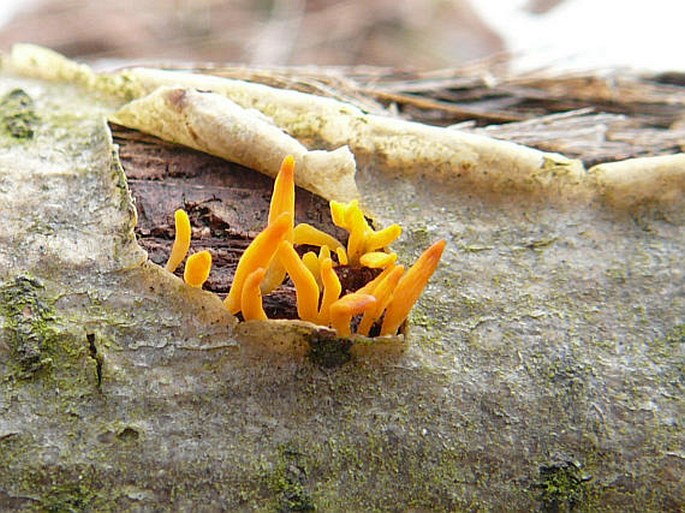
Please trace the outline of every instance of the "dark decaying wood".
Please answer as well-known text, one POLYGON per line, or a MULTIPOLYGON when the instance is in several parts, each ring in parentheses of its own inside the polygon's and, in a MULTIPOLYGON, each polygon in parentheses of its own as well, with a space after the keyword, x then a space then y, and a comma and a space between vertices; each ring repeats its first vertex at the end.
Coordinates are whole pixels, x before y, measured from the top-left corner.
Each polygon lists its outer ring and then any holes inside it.
MULTIPOLYGON (((168 258, 174 237, 174 211, 181 208, 188 212, 193 230, 191 253, 208 249, 212 253, 213 270, 204 288, 223 296, 228 293, 238 261, 247 246, 267 223, 273 180, 255 171, 191 149, 168 143, 154 137, 116 125, 111 125, 114 138, 119 147, 119 155, 138 211, 137 238, 153 262, 163 265, 168 258)), ((345 242, 346 232, 332 224, 327 201, 298 187, 296 191, 296 221, 309 223, 345 242)), ((282 287, 264 297, 264 308, 270 318, 297 318, 295 291, 289 279, 282 287)), ((356 290, 373 277, 369 269, 341 267, 336 268, 345 290, 356 290)), ((178 276, 183 276, 183 264, 175 271, 178 276)), ((313 248, 300 248, 300 253, 313 248)))

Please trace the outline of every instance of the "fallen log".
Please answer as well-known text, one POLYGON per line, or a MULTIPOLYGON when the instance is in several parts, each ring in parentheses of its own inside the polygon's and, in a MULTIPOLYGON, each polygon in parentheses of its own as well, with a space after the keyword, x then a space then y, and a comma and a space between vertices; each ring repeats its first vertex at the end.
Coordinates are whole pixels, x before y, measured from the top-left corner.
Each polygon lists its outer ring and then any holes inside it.
MULTIPOLYGON (((405 234, 392 249, 411 260, 433 239, 447 239, 444 259, 413 315, 403 344, 371 339, 340 339, 306 323, 284 320, 244 323, 229 315, 220 299, 231 279, 231 263, 266 221, 271 180, 240 166, 105 121, 130 101, 152 92, 129 87, 121 97, 104 87, 135 76, 132 70, 97 75, 82 67, 45 61, 46 53, 27 51, 23 65, 11 58, 3 64, 0 193, 3 228, 0 234, 0 412, 0 507, 10 511, 487 511, 679 511, 685 502, 682 412, 685 282, 682 272, 684 179, 682 155, 602 165, 494 139, 375 114, 366 144, 353 133, 345 141, 363 164, 356 177, 362 202, 378 224, 401 223, 405 234), (391 126, 390 140, 408 133, 473 143, 468 180, 447 165, 435 173, 427 157, 419 173, 373 155, 383 127, 391 126), (169 221, 174 209, 186 206, 193 216, 194 243, 224 255, 224 264, 205 290, 194 289, 160 267, 171 244, 169 221), (20 119, 28 129, 12 130, 20 119)), ((324 226, 330 222, 324 199, 299 190, 297 218, 324 226)), ((301 139, 309 149, 329 149, 326 133, 301 139)), ((292 135, 285 103, 276 124, 292 135)), ((676 86, 661 99, 676 105, 683 92, 676 86)), ((207 90, 224 78, 194 76, 207 90)), ((345 123, 353 105, 332 123, 345 123)), ((287 292, 274 305, 291 302, 287 292)), ((627 157, 645 156, 634 148, 627 157)))

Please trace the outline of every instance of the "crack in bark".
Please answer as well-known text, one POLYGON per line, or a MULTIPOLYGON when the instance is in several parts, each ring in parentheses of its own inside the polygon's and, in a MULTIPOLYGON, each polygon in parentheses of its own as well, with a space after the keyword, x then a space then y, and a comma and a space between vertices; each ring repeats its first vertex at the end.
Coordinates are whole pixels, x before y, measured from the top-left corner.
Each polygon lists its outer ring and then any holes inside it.
POLYGON ((96 365, 97 385, 98 389, 101 389, 103 377, 103 372, 104 356, 98 352, 96 344, 96 337, 94 333, 88 333, 86 336, 89 348, 89 356, 94 360, 96 365))

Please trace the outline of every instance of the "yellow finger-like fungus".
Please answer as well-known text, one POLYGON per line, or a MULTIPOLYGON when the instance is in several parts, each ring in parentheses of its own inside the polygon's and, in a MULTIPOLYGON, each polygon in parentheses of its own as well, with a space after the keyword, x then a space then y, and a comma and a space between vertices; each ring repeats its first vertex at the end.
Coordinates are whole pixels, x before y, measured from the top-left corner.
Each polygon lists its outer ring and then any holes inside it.
POLYGON ((355 217, 362 213, 362 218, 360 225, 364 230, 370 230, 371 228, 368 224, 361 208, 358 200, 351 200, 345 207, 345 211, 346 221, 348 229, 358 222, 355 217))
POLYGON ((300 223, 294 229, 293 240, 294 244, 303 245, 312 245, 322 247, 327 246, 334 250, 339 247, 343 246, 336 238, 306 223, 300 223))
POLYGON ((320 309, 317 319, 317 323, 327 326, 330 322, 330 308, 333 303, 338 300, 342 291, 342 287, 339 279, 333 268, 333 263, 331 259, 327 258, 321 263, 321 276, 323 287, 323 292, 320 309))
POLYGON ((264 268, 258 268, 247 276, 244 283, 241 296, 241 303, 242 313, 244 320, 266 320, 267 316, 263 308, 261 288, 261 283, 265 276, 266 272, 264 268))
POLYGON ((351 264, 356 264, 363 253, 365 249, 367 236, 371 230, 359 206, 355 204, 354 207, 348 210, 346 219, 348 224, 349 238, 347 248, 347 255, 351 264))
MULTIPOLYGON (((267 269, 265 277, 261 284, 261 290, 264 295, 271 293, 283 283, 286 274, 285 269, 281 263, 277 259, 273 259, 268 269, 267 269)), ((286 235, 285 239, 287 239, 286 235)))
POLYGON ((344 248, 342 247, 338 247, 340 248, 336 248, 335 252, 337 256, 339 264, 342 265, 347 265, 349 264, 349 260, 347 256, 347 254, 344 248))
POLYGON ((401 226, 394 224, 378 231, 371 231, 367 234, 364 248, 364 252, 371 252, 387 246, 396 240, 401 235, 402 231, 401 226))
MULTIPOLYGON (((341 336, 351 336, 353 318, 358 315, 357 333, 367 336, 382 318, 381 335, 395 335, 435 270, 446 244, 442 240, 427 249, 405 274, 403 266, 396 265, 397 254, 386 249, 403 231, 395 224, 377 231, 371 227, 356 199, 348 203, 330 202, 331 215, 335 225, 345 229, 349 234, 346 246, 332 236, 306 223, 294 226, 295 202, 295 159, 289 155, 283 161, 275 182, 270 204, 267 226, 249 245, 239 260, 231 287, 224 303, 232 315, 242 311, 243 320, 267 320, 263 305, 263 296, 281 285, 287 273, 295 285, 298 317, 303 320, 331 327, 341 336), (358 287, 355 280, 364 279, 369 269, 377 269, 377 276, 354 292, 341 297, 343 286, 335 269, 336 265, 348 267, 340 271, 345 277, 346 286, 358 287), (319 252, 308 251, 301 259, 294 247, 295 243, 301 246, 319 246, 319 252)), ((191 228, 187 213, 180 209, 175 212, 175 239, 166 269, 173 272, 185 259, 190 246, 191 228)), ((207 250, 188 256, 183 278, 191 286, 201 288, 209 276, 212 258, 207 250)))
MULTIPOLYGON (((348 228, 347 217, 347 212, 350 205, 333 200, 329 204, 331 213, 331 217, 334 224, 339 227, 344 228, 348 228)), ((353 203, 357 200, 353 200, 352 204, 353 203)))
POLYGON ((347 255, 350 263, 354 265, 358 263, 363 255, 386 247, 400 236, 402 232, 401 226, 395 224, 378 231, 373 230, 366 219, 356 199, 347 204, 331 202, 331 212, 334 224, 346 229, 349 233, 347 248, 347 255))
POLYGON ((428 281, 436 269, 443 252, 446 243, 443 239, 426 249, 416 262, 402 277, 396 287, 391 301, 386 310, 381 329, 381 335, 394 335, 406 318, 425 287, 428 281))
MULTIPOLYGON (((295 203, 295 184, 294 180, 295 168, 295 161, 294 156, 290 155, 285 157, 274 182, 273 190, 271 198, 268 219, 269 224, 273 223, 279 216, 285 213, 289 214, 290 225, 284 239, 289 240, 293 239, 295 203)), ((268 294, 280 286, 285 278, 285 270, 278 260, 273 260, 270 266, 267 270, 261 285, 261 290, 263 294, 268 294)))
POLYGON ((365 311, 361 321, 357 329, 357 333, 368 336, 371 328, 375 322, 379 319, 386 308, 392 299, 394 291, 404 271, 404 266, 399 265, 393 267, 389 273, 373 290, 372 295, 376 298, 377 302, 365 311))
POLYGON ((292 223, 289 213, 283 212, 274 222, 270 224, 255 238, 242 255, 238 263, 231 288, 225 300, 225 304, 231 313, 235 314, 241 310, 241 299, 243 287, 246 277, 260 267, 267 268, 275 255, 281 242, 286 237, 288 230, 292 223))
POLYGON ((321 266, 325 260, 331 258, 331 254, 330 247, 328 246, 321 246, 320 249, 318 257, 320 264, 321 266))
POLYGON ((268 220, 269 224, 273 223, 279 216, 286 212, 290 214, 291 222, 290 230, 287 236, 287 240, 292 240, 292 232, 294 225, 295 199, 295 185, 294 181, 295 165, 294 156, 290 155, 284 158, 275 180, 270 205, 268 220))
POLYGON ((281 241, 278 253, 278 258, 283 264, 288 274, 292 280, 296 288, 298 316, 303 320, 312 322, 316 322, 318 314, 319 289, 314 276, 306 267, 293 247, 291 241, 281 241))
POLYGON ((321 265, 320 261, 318 257, 315 253, 310 251, 306 253, 302 256, 302 261, 307 268, 315 278, 317 284, 321 289, 321 265))
POLYGON ((175 238, 169 258, 164 268, 170 272, 174 272, 185 258, 190 247, 191 235, 191 225, 187 213, 181 209, 175 210, 175 238))
POLYGON ((376 303, 376 298, 371 295, 355 293, 351 293, 344 296, 333 303, 330 308, 330 322, 337 335, 342 337, 351 335, 351 328, 350 324, 353 316, 362 313, 376 303))
POLYGON ((193 287, 201 288, 207 279, 210 273, 212 262, 211 252, 204 250, 189 256, 186 262, 184 273, 184 282, 193 287))
POLYGON ((392 271, 396 266, 394 265, 389 265, 377 276, 355 292, 359 293, 368 294, 372 294, 376 288, 392 271))
POLYGON ((360 264, 365 267, 377 269, 383 269, 390 265, 395 263, 397 259, 397 253, 373 252, 363 254, 360 258, 360 264))

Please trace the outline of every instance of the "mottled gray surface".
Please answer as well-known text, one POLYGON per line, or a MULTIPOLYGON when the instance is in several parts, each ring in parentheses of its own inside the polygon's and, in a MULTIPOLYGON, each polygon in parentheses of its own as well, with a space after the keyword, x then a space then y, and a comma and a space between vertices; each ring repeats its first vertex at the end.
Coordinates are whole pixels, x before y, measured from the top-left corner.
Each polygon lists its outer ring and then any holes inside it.
POLYGON ((358 179, 367 204, 382 221, 398 221, 406 230, 395 248, 407 263, 438 237, 449 241, 443 262, 414 313, 407 352, 399 355, 381 350, 328 369, 300 352, 310 335, 303 329, 265 333, 255 324, 236 327, 216 297, 188 288, 156 266, 145 264, 132 236, 133 219, 122 172, 113 158, 103 115, 107 106, 69 87, 1 78, 0 97, 19 86, 34 100, 35 137, 19 139, 0 129, 0 322, 0 510, 8 511, 464 511, 677 511, 684 506, 685 455, 683 429, 685 295, 682 259, 685 228, 673 214, 682 204, 607 205, 593 190, 535 191, 493 195, 389 176, 367 168, 358 179))

